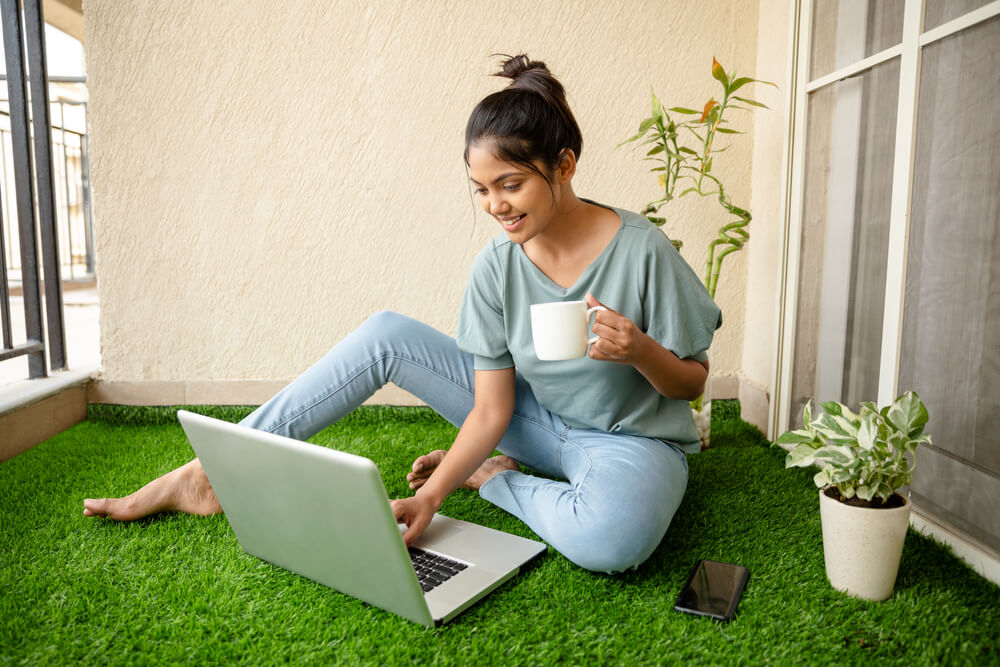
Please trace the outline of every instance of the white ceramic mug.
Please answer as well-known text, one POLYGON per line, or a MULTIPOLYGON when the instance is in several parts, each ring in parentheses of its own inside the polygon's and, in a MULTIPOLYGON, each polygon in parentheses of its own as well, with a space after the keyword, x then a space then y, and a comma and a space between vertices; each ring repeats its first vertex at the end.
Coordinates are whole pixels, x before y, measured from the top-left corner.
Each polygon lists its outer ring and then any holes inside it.
POLYGON ((530 306, 533 341, 536 354, 539 360, 562 360, 580 357, 586 354, 589 345, 597 341, 599 337, 588 338, 588 332, 590 317, 595 311, 608 309, 598 306, 588 309, 585 301, 568 301, 534 304, 530 306))

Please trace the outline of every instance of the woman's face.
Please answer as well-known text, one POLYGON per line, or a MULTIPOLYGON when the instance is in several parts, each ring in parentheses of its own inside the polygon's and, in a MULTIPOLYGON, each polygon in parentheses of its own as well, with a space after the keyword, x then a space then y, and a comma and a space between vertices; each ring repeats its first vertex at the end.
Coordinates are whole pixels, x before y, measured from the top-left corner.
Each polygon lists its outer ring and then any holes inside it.
MULTIPOLYGON (((558 193, 558 184, 554 182, 551 189, 545 178, 521 165, 500 160, 493 153, 488 144, 472 144, 469 149, 469 166, 470 178, 483 210, 495 218, 512 242, 522 244, 545 230, 557 211, 554 193, 558 193)), ((546 170, 541 163, 535 162, 536 167, 546 170)))

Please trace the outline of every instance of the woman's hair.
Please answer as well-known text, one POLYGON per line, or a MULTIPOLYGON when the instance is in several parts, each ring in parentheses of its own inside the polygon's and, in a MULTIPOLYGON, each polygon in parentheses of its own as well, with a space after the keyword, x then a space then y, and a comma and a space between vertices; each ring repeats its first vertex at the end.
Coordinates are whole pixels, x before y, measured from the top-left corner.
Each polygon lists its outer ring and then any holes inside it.
POLYGON ((578 125, 566 101, 564 88, 543 62, 533 61, 523 54, 513 57, 504 55, 505 61, 496 76, 512 79, 511 83, 504 89, 486 97, 475 107, 467 123, 465 141, 465 163, 469 164, 469 148, 474 142, 488 142, 495 156, 500 160, 520 165, 540 175, 548 182, 549 175, 538 169, 532 161, 538 160, 552 173, 558 168, 566 149, 572 150, 578 160, 582 149, 582 136, 578 125))

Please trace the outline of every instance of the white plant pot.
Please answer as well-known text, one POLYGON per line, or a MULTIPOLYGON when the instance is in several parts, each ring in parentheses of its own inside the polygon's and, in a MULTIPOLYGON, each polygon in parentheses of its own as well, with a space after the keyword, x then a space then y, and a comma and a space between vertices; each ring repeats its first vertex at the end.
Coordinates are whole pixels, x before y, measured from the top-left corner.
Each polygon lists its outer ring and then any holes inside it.
POLYGON ((911 508, 911 501, 903 495, 904 506, 888 509, 876 509, 847 505, 827 496, 821 488, 819 493, 826 573, 831 584, 834 588, 855 597, 878 601, 887 599, 892 593, 899 566, 911 508))
POLYGON ((706 380, 703 396, 703 401, 701 409, 697 410, 692 406, 692 415, 699 438, 701 451, 710 448, 711 426, 711 375, 709 374, 706 380))
POLYGON ((696 410, 692 407, 692 415, 701 445, 700 446, 701 450, 705 450, 710 447, 711 427, 711 400, 703 403, 701 410, 696 410))

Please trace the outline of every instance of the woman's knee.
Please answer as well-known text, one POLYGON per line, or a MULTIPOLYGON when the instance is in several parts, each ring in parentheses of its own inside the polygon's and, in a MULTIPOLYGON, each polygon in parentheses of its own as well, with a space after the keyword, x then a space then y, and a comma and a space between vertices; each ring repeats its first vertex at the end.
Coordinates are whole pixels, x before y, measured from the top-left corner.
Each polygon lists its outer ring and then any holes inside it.
POLYGON ((414 324, 415 320, 406 316, 390 310, 384 310, 373 314, 364 322, 361 328, 365 330, 367 334, 382 338, 392 338, 400 335, 414 324))
POLYGON ((587 570, 606 573, 617 573, 636 568, 650 556, 662 539, 665 529, 653 528, 649 525, 625 525, 616 521, 597 521, 580 528, 575 535, 569 536, 560 552, 573 563, 587 570))
POLYGON ((330 353, 335 353, 339 347, 346 345, 357 353, 380 356, 390 352, 400 343, 412 337, 412 329, 417 322, 411 318, 389 310, 375 313, 369 317, 346 338, 332 348, 330 353))
POLYGON ((660 543, 682 500, 687 481, 686 468, 673 452, 664 450, 664 456, 653 457, 645 469, 651 474, 638 474, 631 464, 622 469, 606 462, 589 470, 586 483, 576 489, 577 497, 573 514, 574 521, 563 524, 565 549, 559 549, 573 562, 587 569, 602 572, 620 572, 637 567, 648 558, 660 543), (631 480, 627 485, 619 482, 623 479, 631 480))

